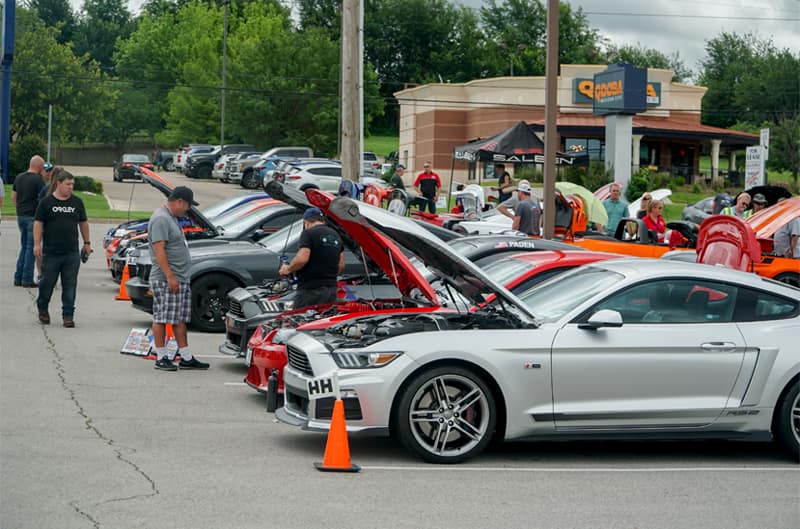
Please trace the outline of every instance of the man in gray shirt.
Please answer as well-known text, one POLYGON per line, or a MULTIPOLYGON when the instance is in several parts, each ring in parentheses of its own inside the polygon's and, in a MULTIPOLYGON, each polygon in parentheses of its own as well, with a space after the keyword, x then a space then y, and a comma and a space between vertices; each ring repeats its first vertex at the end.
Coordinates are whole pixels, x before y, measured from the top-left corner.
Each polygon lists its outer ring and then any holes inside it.
POLYGON ((538 205, 531 200, 531 187, 527 184, 520 183, 517 189, 518 195, 518 203, 514 212, 514 221, 512 225, 513 229, 521 231, 529 235, 540 235, 540 227, 541 211, 538 205))
POLYGON ((182 229, 177 219, 186 214, 194 203, 192 190, 188 187, 180 186, 173 189, 166 204, 156 210, 149 220, 148 232, 149 246, 153 264, 150 274, 150 286, 153 293, 153 322, 152 329, 157 358, 154 368, 166 371, 175 371, 179 368, 174 363, 166 347, 166 324, 172 325, 181 358, 179 365, 181 369, 208 369, 209 364, 201 362, 192 356, 188 346, 187 325, 191 316, 191 298, 189 268, 190 264, 190 256, 188 246, 182 229))

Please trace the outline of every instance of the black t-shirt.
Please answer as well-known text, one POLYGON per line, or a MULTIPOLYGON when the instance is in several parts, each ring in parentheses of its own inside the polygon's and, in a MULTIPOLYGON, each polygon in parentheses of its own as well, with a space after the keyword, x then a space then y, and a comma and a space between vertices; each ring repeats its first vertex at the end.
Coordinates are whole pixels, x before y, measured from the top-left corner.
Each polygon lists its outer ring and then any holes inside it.
POLYGON ((35 212, 35 220, 43 222, 43 252, 47 254, 63 254, 78 251, 79 246, 78 235, 78 227, 79 223, 87 221, 86 211, 82 200, 73 194, 67 200, 59 200, 52 194, 42 199, 35 212))
POLYGON ((13 190, 17 193, 16 211, 18 216, 34 216, 39 199, 39 194, 42 188, 46 186, 44 179, 40 174, 27 171, 16 176, 13 186, 13 190))
POLYGON ((337 233, 331 228, 323 224, 318 224, 306 230, 301 234, 298 248, 310 248, 310 259, 301 270, 297 271, 298 287, 304 289, 309 289, 321 287, 336 286, 337 280, 340 255, 343 251, 342 241, 337 233))

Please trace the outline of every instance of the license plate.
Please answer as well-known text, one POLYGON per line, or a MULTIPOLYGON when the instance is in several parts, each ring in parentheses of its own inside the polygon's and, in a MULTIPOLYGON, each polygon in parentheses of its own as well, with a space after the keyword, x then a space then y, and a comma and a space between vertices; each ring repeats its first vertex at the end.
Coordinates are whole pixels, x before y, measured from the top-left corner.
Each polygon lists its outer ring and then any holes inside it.
POLYGON ((247 346, 245 360, 246 364, 249 368, 251 366, 253 350, 252 347, 247 346))
POLYGON ((137 262, 138 258, 133 256, 129 257, 128 258, 128 265, 132 265, 137 264, 137 262))

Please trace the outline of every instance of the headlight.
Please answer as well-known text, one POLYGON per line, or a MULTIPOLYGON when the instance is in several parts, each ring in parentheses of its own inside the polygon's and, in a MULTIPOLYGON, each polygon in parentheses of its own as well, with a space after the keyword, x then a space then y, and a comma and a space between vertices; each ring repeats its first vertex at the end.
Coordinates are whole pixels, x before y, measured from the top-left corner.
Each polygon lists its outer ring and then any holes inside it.
POLYGON ((129 232, 125 229, 121 228, 117 229, 116 229, 113 235, 115 237, 122 237, 128 233, 129 232))
POLYGON ((332 356, 337 365, 342 368, 354 369, 375 368, 383 367, 387 365, 402 354, 402 352, 395 351, 393 352, 376 352, 366 353, 344 352, 331 352, 332 356))

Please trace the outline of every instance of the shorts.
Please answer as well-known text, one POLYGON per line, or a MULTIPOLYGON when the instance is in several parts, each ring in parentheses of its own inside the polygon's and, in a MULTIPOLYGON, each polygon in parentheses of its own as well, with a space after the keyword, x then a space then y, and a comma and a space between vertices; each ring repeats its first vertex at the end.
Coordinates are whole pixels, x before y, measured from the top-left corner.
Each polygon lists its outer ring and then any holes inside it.
POLYGON ((191 314, 191 292, 189 283, 179 283, 179 293, 171 293, 168 288, 168 283, 164 281, 150 281, 150 287, 153 293, 153 319, 154 323, 168 324, 175 324, 181 322, 190 322, 191 314))

